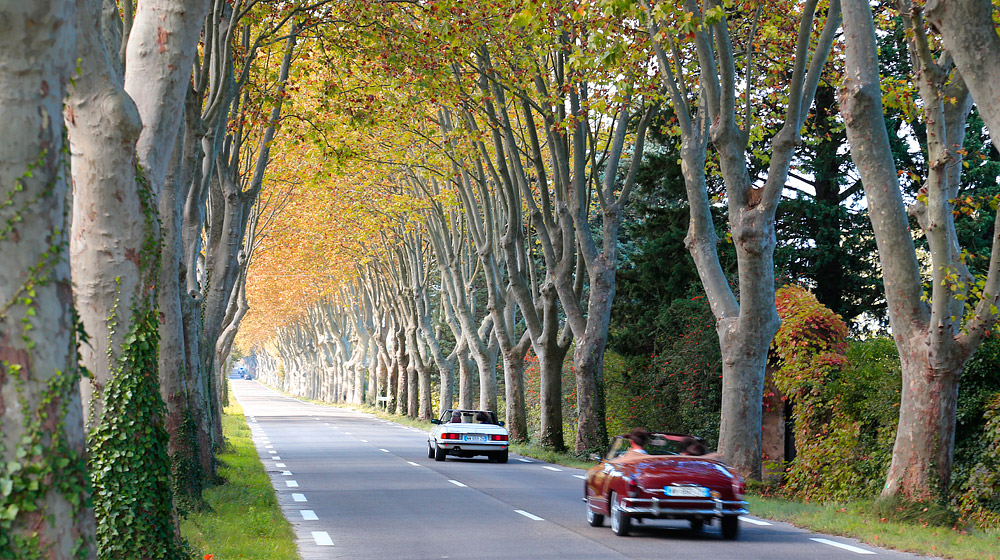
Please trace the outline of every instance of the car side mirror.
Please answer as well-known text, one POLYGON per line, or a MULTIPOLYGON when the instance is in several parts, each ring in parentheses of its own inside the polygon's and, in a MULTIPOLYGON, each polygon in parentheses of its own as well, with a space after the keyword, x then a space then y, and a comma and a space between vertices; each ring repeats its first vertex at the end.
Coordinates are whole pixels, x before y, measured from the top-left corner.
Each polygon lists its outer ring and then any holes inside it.
POLYGON ((500 426, 504 426, 504 422, 503 421, 499 421, 498 424, 500 426))
POLYGON ((437 425, 438 425, 442 423, 441 420, 437 419, 431 419, 431 423, 437 425))

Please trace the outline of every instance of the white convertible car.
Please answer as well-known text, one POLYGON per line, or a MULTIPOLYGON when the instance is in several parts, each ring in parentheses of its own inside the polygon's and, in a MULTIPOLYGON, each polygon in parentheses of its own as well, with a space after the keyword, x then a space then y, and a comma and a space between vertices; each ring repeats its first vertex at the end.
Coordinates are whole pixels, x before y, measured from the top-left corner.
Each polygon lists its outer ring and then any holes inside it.
POLYGON ((440 419, 432 419, 433 427, 428 436, 428 458, 433 458, 438 461, 444 461, 449 454, 460 457, 487 456, 491 462, 507 463, 508 459, 509 434, 502 422, 498 422, 495 413, 491 411, 456 409, 449 409, 444 411, 440 419))

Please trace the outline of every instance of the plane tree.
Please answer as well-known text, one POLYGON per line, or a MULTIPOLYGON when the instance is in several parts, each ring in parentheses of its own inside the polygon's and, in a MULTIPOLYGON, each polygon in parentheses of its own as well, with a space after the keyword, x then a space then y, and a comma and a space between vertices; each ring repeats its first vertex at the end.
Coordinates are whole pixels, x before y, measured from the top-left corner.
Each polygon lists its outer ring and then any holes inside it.
MULTIPOLYGON (((775 214, 816 88, 841 19, 837 0, 818 13, 818 1, 781 3, 781 9, 771 5, 770 19, 761 17, 763 5, 725 7, 721 2, 688 0, 676 6, 661 2, 643 6, 643 15, 681 137, 681 165, 691 215, 686 240, 716 321, 722 354, 723 380, 719 450, 728 463, 755 478, 761 475, 761 415, 764 375, 768 349, 780 323, 775 307, 774 284, 775 214), (755 86, 761 82, 780 94, 784 113, 770 143, 766 179, 758 186, 747 171, 751 136, 766 117, 754 112, 755 86), (730 234, 737 255, 738 296, 719 263, 718 242, 707 186, 707 171, 710 161, 724 182, 730 234), (760 50, 758 28, 771 25, 778 31, 793 21, 792 74, 778 73, 777 81, 759 77, 755 54, 760 50), (715 152, 710 160, 709 144, 715 152)), ((788 52, 774 59, 787 62, 788 52)), ((619 3, 611 3, 610 10, 622 9, 619 3)))
POLYGON ((987 18, 982 22, 967 21, 973 42, 937 39, 933 34, 932 22, 953 34, 954 4, 942 2, 924 7, 902 0, 896 5, 907 29, 908 49, 920 102, 918 115, 926 128, 926 175, 916 199, 905 203, 884 122, 876 37, 871 8, 866 2, 844 1, 845 75, 840 100, 853 160, 863 182, 883 273, 889 320, 901 364, 903 378, 898 429, 891 462, 882 496, 916 500, 945 498, 952 468, 958 386, 964 365, 996 322, 1000 297, 1000 212, 996 212, 996 201, 981 208, 965 207, 962 148, 969 112, 976 102, 985 122, 990 125, 991 86, 980 83, 991 74, 957 53, 980 40, 979 49, 988 49, 998 41, 991 11, 957 11, 987 18), (970 270, 969 261, 974 258, 987 259, 986 255, 972 255, 960 245, 954 215, 963 211, 993 217, 994 225, 986 275, 978 277, 970 270), (926 239, 930 263, 922 269, 913 240, 916 234, 926 239), (919 230, 911 230, 908 213, 915 217, 919 230), (987 38, 977 33, 985 26, 993 28, 987 38))

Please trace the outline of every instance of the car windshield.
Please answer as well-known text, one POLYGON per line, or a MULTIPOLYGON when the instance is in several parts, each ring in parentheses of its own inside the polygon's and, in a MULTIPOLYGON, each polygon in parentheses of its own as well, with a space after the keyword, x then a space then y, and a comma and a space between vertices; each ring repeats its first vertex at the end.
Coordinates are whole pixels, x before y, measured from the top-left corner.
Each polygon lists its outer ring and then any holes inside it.
POLYGON ((453 410, 449 409, 444 411, 440 419, 442 423, 458 423, 481 424, 497 424, 496 414, 491 411, 457 409, 453 410))
MULTIPOLYGON (((651 434, 649 441, 643 448, 646 453, 650 455, 678 455, 683 451, 682 446, 682 442, 670 439, 660 434, 651 434)), ((627 438, 619 436, 614 440, 605 458, 609 460, 624 455, 631 447, 630 442, 627 438)))

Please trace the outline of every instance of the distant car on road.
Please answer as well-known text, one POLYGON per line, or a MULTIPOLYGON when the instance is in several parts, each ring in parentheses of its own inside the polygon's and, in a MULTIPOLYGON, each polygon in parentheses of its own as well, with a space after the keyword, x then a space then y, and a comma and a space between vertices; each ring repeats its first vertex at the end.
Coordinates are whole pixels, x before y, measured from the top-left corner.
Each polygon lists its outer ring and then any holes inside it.
POLYGON ((633 518, 688 519, 693 530, 700 531, 706 523, 711 524, 713 520, 720 520, 722 536, 727 539, 737 539, 739 530, 739 516, 747 513, 747 502, 742 498, 746 488, 743 478, 721 462, 708 458, 682 454, 682 443, 696 438, 683 434, 653 433, 641 451, 634 448, 624 435, 616 438, 602 461, 586 472, 584 497, 588 522, 592 526, 602 526, 605 516, 610 516, 612 529, 619 536, 628 536, 633 518))
POLYGON ((446 409, 439 419, 432 419, 433 427, 428 436, 428 458, 433 458, 438 461, 444 461, 448 455, 462 457, 487 456, 491 462, 507 463, 508 459, 509 434, 502 422, 498 422, 495 412, 479 410, 446 409))

